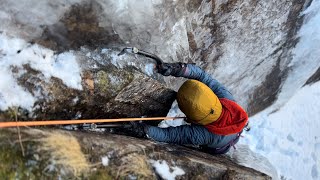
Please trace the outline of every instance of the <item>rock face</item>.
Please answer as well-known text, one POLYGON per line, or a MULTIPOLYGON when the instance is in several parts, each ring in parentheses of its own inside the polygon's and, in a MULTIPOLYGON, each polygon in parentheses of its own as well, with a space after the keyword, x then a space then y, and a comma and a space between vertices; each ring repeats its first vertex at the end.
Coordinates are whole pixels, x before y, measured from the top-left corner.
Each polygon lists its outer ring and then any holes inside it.
MULTIPOLYGON (((290 68, 288 66, 292 59, 292 50, 297 42, 296 34, 302 21, 301 11, 309 4, 309 0, 277 1, 237 0, 214 1, 210 0, 178 0, 174 1, 164 0, 143 1, 93 0, 58 0, 53 2, 49 0, 12 1, 5 0, 0 3, 0 39, 3 35, 19 38, 29 42, 13 53, 5 53, 0 49, 1 61, 6 58, 18 54, 40 48, 29 49, 38 45, 50 53, 61 55, 68 53, 74 55, 79 68, 80 88, 71 87, 64 82, 75 77, 58 76, 60 72, 52 72, 53 76, 49 78, 39 65, 28 59, 20 66, 15 64, 8 67, 8 72, 12 73, 12 81, 18 81, 13 87, 21 87, 36 99, 32 111, 18 110, 19 119, 61 119, 106 118, 152 116, 165 116, 175 98, 175 91, 185 79, 158 76, 152 72, 154 62, 150 59, 127 55, 116 56, 122 46, 134 46, 156 54, 167 62, 188 62, 197 64, 224 84, 233 94, 241 105, 252 115, 264 109, 274 102, 290 68)), ((1 162, 7 161, 11 163, 1 165, 0 176, 12 178, 41 178, 64 176, 68 177, 83 176, 94 179, 112 179, 133 174, 137 176, 157 178, 145 159, 174 159, 175 164, 185 169, 186 173, 181 179, 211 178, 240 179, 269 179, 264 175, 250 169, 237 166, 222 157, 214 157, 181 147, 157 144, 127 137, 112 135, 92 135, 73 132, 68 135, 60 131, 43 132, 36 130, 24 130, 26 157, 21 158, 18 143, 8 143, 1 147, 1 162), (47 141, 57 143, 55 138, 50 138, 52 134, 62 139, 66 136, 72 138, 68 140, 75 143, 74 150, 80 153, 76 156, 64 157, 61 152, 57 152, 47 141), (147 167, 143 175, 128 167, 131 158, 132 163, 143 162, 132 167, 147 167), (101 156, 108 156, 111 166, 101 167, 101 156), (43 140, 35 141, 39 136, 43 136, 43 140), (18 157, 17 162, 12 162, 14 156, 18 157), (75 157, 65 162, 63 158, 75 157), (11 156, 5 156, 7 151, 11 156), (34 169, 35 165, 39 170, 34 169)), ((12 142, 10 138, 13 132, 0 130, 0 137, 3 141, 12 142)), ((0 120, 12 118, 12 111, 1 110, 0 120)), ((319 71, 317 71, 306 83, 311 83, 319 80, 319 71)), ((42 56, 40 60, 47 61, 48 57, 42 56)), ((15 49, 15 43, 7 45, 15 49)), ((68 59, 61 64, 69 64, 68 59)), ((0 91, 0 101, 3 96, 0 91)))
MULTIPOLYGON (((94 69, 87 69, 83 71, 82 84, 83 89, 81 90, 70 88, 63 84, 61 80, 57 78, 53 78, 48 82, 44 81, 39 78, 41 72, 35 71, 26 65, 27 72, 18 79, 21 85, 27 88, 31 92, 39 92, 42 96, 36 102, 33 112, 32 117, 38 119, 71 119, 94 118, 112 118, 139 117, 143 116, 154 117, 166 116, 170 108, 172 103, 175 99, 176 92, 167 88, 158 81, 131 69, 117 69, 114 65, 110 64, 94 69)), ((31 117, 21 115, 20 118, 27 119, 31 117)))
POLYGON ((222 156, 213 156, 183 147, 157 143, 147 140, 143 140, 119 135, 105 134, 94 134, 86 132, 74 132, 49 129, 22 129, 21 134, 23 138, 22 144, 24 155, 23 157, 21 146, 19 146, 18 135, 14 129, 8 130, 0 130, 0 137, 1 142, 0 153, 0 161, 5 163, 1 163, 0 174, 1 179, 46 179, 51 178, 55 179, 59 177, 65 179, 73 178, 92 179, 128 179, 132 178, 145 179, 155 179, 166 176, 156 170, 155 162, 166 163, 171 169, 171 174, 178 168, 184 172, 177 176, 176 179, 271 179, 267 176, 252 169, 240 166, 234 163, 222 156))
MULTIPOLYGON (((69 5, 68 11, 59 11, 61 15, 59 20, 54 23, 41 26, 42 35, 35 38, 30 35, 30 41, 35 42, 55 50, 62 51, 79 48, 84 45, 93 48, 104 46, 111 47, 118 46, 135 46, 155 53, 168 62, 193 62, 199 65, 214 76, 228 87, 242 105, 246 108, 250 115, 257 113, 274 102, 288 71, 288 66, 292 56, 291 51, 297 42, 296 33, 303 19, 299 14, 309 2, 304 0, 268 2, 260 2, 252 0, 204 1, 152 1, 145 3, 132 1, 124 3, 118 3, 118 1, 97 1, 84 1, 69 5)), ((171 78, 166 78, 167 84, 176 90, 182 82, 171 78)), ((56 9, 63 8, 57 5, 56 9)))
MULTIPOLYGON (((303 16, 299 16, 300 12, 311 2, 305 0, 266 2, 259 2, 255 0, 199 1, 187 0, 169 1, 163 0, 146 2, 130 1, 123 3, 114 0, 104 1, 97 0, 91 1, 66 1, 61 0, 55 3, 47 2, 38 5, 44 7, 34 12, 35 7, 31 5, 17 2, 4 2, 1 7, 13 7, 28 6, 15 13, 4 10, 5 16, 0 17, 7 23, 0 25, 0 31, 13 36, 22 38, 30 42, 39 44, 58 52, 73 50, 81 50, 84 46, 91 50, 101 47, 112 48, 122 46, 135 46, 148 51, 153 52, 168 62, 192 62, 199 65, 228 87, 240 104, 246 108, 250 115, 257 113, 274 102, 290 68, 287 67, 292 58, 292 50, 297 41, 296 34, 301 24, 303 16), (20 26, 21 31, 9 29, 20 26), (51 14, 42 21, 44 14, 51 14)), ((168 86, 176 90, 184 80, 170 78, 164 78, 168 86)), ((126 61, 127 65, 132 61, 126 61)))

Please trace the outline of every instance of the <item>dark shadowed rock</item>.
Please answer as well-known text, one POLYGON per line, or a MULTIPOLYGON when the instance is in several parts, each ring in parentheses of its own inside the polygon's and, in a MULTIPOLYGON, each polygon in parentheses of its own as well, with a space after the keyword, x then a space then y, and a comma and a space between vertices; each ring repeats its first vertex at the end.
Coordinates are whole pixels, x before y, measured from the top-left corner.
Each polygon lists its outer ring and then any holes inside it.
POLYGON ((305 84, 306 85, 314 83, 319 81, 320 79, 320 66, 317 71, 309 78, 305 84))
POLYGON ((45 27, 43 33, 41 37, 33 40, 35 42, 42 45, 54 50, 63 51, 71 49, 78 49, 82 46, 86 46, 94 48, 107 45, 116 45, 118 46, 124 44, 117 34, 112 30, 112 27, 108 28, 104 28, 99 25, 99 16, 103 10, 101 6, 95 1, 91 1, 89 2, 85 2, 81 4, 75 4, 71 6, 69 10, 65 13, 63 17, 60 21, 55 24, 51 25, 45 27))

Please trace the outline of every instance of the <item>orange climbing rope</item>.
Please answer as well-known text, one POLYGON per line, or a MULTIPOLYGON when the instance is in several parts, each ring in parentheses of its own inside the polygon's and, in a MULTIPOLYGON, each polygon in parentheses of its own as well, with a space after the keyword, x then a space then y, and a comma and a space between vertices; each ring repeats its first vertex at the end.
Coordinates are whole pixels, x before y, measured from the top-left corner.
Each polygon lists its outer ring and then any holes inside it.
POLYGON ((18 127, 25 126, 38 126, 57 125, 63 125, 76 124, 95 123, 101 123, 120 122, 129 121, 133 121, 156 120, 170 120, 183 118, 185 117, 148 117, 144 118, 129 118, 109 119, 94 119, 74 120, 47 120, 31 121, 27 121, 7 122, 0 122, 0 128, 18 127))

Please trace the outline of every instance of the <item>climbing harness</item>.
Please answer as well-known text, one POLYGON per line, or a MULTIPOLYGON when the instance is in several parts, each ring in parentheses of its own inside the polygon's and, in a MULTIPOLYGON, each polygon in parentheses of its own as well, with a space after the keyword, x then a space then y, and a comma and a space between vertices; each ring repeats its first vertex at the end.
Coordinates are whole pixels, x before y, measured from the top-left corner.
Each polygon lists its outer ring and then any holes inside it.
POLYGON ((144 118, 129 118, 109 119, 95 119, 75 120, 50 120, 30 121, 24 121, 4 122, 0 122, 0 128, 4 128, 15 127, 20 126, 18 127, 27 126, 39 126, 58 125, 63 125, 82 124, 86 124, 105 123, 119 122, 132 121, 141 121, 164 120, 171 120, 184 118, 186 117, 146 117, 144 118))
POLYGON ((224 154, 229 151, 232 146, 235 150, 236 149, 235 144, 239 141, 240 137, 242 137, 241 135, 242 131, 238 133, 235 138, 230 141, 225 145, 221 147, 217 148, 212 148, 205 145, 203 146, 201 146, 201 150, 208 153, 213 154, 224 154))

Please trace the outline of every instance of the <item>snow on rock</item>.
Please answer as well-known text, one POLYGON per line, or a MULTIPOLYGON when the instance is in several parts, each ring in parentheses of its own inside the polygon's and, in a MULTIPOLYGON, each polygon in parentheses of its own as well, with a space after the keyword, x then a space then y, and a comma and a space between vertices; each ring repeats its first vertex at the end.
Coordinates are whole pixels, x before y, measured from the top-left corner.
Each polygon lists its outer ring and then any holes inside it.
POLYGON ((36 99, 36 92, 29 92, 19 85, 17 79, 22 76, 26 72, 24 68, 25 65, 29 65, 33 69, 41 72, 42 74, 41 78, 46 81, 49 81, 51 77, 55 77, 61 79, 65 85, 69 86, 69 87, 81 90, 82 89, 80 72, 80 68, 72 52, 65 52, 60 54, 56 54, 51 50, 42 47, 36 44, 32 45, 21 39, 17 38, 11 38, 3 34, 0 34, 0 72, 1 76, 0 89, 0 109, 4 110, 11 106, 19 106, 30 110, 32 107, 36 99))
POLYGON ((241 138, 240 143, 248 144, 251 149, 267 157, 271 163, 275 166, 278 171, 280 176, 291 179, 300 179, 300 177, 304 177, 306 179, 319 179, 320 165, 319 158, 320 160, 320 135, 319 131, 320 125, 320 90, 320 81, 310 86, 308 85, 298 91, 282 108, 275 112, 269 112, 273 108, 269 108, 251 118, 250 117, 251 128, 250 132, 244 134, 245 138, 241 138))
POLYGON ((145 67, 144 71, 145 71, 148 76, 152 76, 154 74, 155 64, 149 63, 150 64, 146 64, 145 67))
POLYGON ((158 175, 162 178, 166 180, 175 180, 176 175, 177 176, 183 175, 186 173, 180 168, 175 166, 171 167, 169 167, 169 166, 165 160, 160 161, 162 160, 153 161, 155 160, 150 160, 151 163, 158 175))
MULTIPOLYGON (((251 150, 247 144, 239 144, 241 143, 235 145, 236 148, 231 148, 229 152, 226 153, 226 156, 230 158, 234 162, 240 165, 241 165, 255 169, 268 175, 273 179, 278 179, 278 175, 277 170, 270 162, 266 157, 262 155, 251 150)), ((242 137, 246 139, 246 136, 242 137)))
POLYGON ((298 33, 299 41, 295 48, 293 50, 293 59, 289 65, 290 67, 289 75, 285 82, 279 95, 279 101, 276 103, 279 104, 275 107, 278 108, 284 104, 295 92, 303 86, 308 79, 320 66, 320 19, 320 0, 314 0, 308 9, 303 12, 304 18, 304 23, 298 33))
MULTIPOLYGON (((18 105, 22 107, 28 108, 32 107, 35 100, 33 96, 28 92, 24 91, 24 89, 18 85, 15 79, 6 71, 1 70, 0 73, 1 78, 0 85, 0 110, 4 110, 11 106, 16 106, 18 105)), ((4 69, 1 65, 0 69, 4 69)))
MULTIPOLYGON (((173 127, 179 126, 181 125, 188 124, 182 119, 176 119, 172 120, 164 120, 160 122, 158 126, 162 128, 173 127)), ((167 115, 167 117, 185 117, 185 115, 179 108, 176 100, 175 100, 172 105, 170 110, 169 111, 167 115)))
POLYGON ((300 39, 294 50, 294 56, 290 65, 291 69, 280 93, 277 101, 269 108, 250 118, 252 129, 240 142, 249 145, 252 150, 266 156, 279 172, 279 175, 289 179, 301 179, 302 176, 306 179, 319 179, 320 165, 320 138, 319 130, 320 126, 320 82, 302 87, 310 76, 315 72, 320 65, 320 33, 320 0, 314 0, 304 13, 305 17, 304 23, 298 34, 300 39))
POLYGON ((105 156, 101 158, 102 164, 104 166, 108 166, 109 164, 109 157, 107 156, 105 156))

